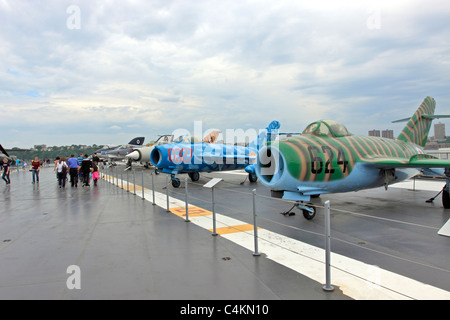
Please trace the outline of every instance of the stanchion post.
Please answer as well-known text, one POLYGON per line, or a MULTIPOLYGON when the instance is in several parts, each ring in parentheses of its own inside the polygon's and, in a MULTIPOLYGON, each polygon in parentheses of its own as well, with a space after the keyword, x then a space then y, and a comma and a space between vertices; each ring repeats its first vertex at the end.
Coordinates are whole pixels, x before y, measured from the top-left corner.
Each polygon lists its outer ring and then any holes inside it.
POLYGON ((127 192, 129 192, 129 170, 127 170, 127 192))
POLYGON ((135 170, 133 169, 132 168, 133 172, 133 181, 134 195, 136 195, 136 190, 135 175, 135 170))
POLYGON ((155 194, 154 179, 154 173, 153 171, 151 175, 152 177, 152 199, 153 197, 152 201, 152 205, 156 205, 155 200, 155 194))
POLYGON ((216 220, 215 205, 214 188, 215 190, 214 185, 211 189, 212 195, 212 203, 213 221, 213 231, 212 236, 216 236, 218 235, 216 231, 216 220))
POLYGON ((212 190, 212 203, 213 221, 213 231, 212 236, 216 236, 218 235, 216 232, 216 221, 215 208, 214 189, 215 185, 221 181, 223 179, 221 178, 214 178, 211 180, 202 187, 211 188, 212 190))
POLYGON ((167 207, 166 212, 170 212, 169 205, 169 197, 168 182, 168 177, 170 176, 166 175, 166 197, 167 207))
POLYGON ((145 200, 144 191, 144 172, 142 169, 141 173, 142 171, 142 187, 141 185, 142 189, 142 199, 145 200))
POLYGON ((323 287, 323 290, 326 291, 330 292, 334 290, 334 286, 331 286, 330 265, 330 211, 330 202, 331 201, 327 200, 324 205, 325 217, 325 243, 326 251, 325 249, 326 254, 325 259, 326 279, 326 283, 323 287))
POLYGON ((185 222, 190 222, 188 212, 188 182, 186 177, 185 179, 185 207, 186 213, 185 222))
POLYGON ((256 189, 253 189, 252 191, 253 203, 253 215, 254 233, 254 241, 255 251, 253 254, 253 256, 260 256, 260 254, 258 248, 258 231, 256 219, 256 189))
POLYGON ((121 186, 123 192, 123 171, 121 171, 121 186))

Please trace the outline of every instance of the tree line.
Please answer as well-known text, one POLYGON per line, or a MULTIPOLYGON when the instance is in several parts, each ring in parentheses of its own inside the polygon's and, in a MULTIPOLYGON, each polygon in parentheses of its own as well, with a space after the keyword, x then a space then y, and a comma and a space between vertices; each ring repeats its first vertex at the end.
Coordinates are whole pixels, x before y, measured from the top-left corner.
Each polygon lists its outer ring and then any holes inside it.
POLYGON ((66 157, 72 155, 78 156, 80 153, 85 154, 91 155, 97 150, 103 147, 102 145, 98 146, 94 144, 95 145, 89 146, 76 145, 66 146, 58 146, 48 147, 44 151, 41 146, 37 146, 35 150, 22 151, 18 148, 13 148, 8 152, 10 156, 16 157, 22 160, 23 159, 32 160, 36 157, 41 160, 44 159, 48 159, 53 160, 57 157, 66 157))

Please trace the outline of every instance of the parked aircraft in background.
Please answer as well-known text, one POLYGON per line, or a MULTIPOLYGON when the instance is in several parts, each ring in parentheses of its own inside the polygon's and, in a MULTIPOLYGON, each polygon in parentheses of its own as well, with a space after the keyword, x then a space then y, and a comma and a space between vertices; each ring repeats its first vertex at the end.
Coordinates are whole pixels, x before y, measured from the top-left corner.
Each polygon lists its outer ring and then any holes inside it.
MULTIPOLYGON (((203 142, 210 143, 219 143, 218 138, 222 131, 216 130, 214 130, 212 131, 202 139, 203 142)), ((223 139, 221 142, 223 143, 223 139)))
POLYGON ((1 163, 3 163, 3 159, 6 158, 10 163, 12 160, 12 159, 7 152, 2 146, 1 144, 0 146, 0 159, 1 163))
POLYGON ((450 183, 450 160, 440 160, 432 156, 424 154, 423 148, 426 142, 431 123, 434 118, 450 117, 442 115, 434 115, 435 101, 432 97, 427 97, 411 118, 399 120, 409 120, 407 124, 396 140, 383 138, 351 135, 343 125, 331 120, 316 121, 308 126, 301 135, 289 137, 275 142, 270 142, 259 151, 257 164, 255 165, 256 173, 261 182, 270 188, 273 197, 296 201, 298 208, 302 210, 305 218, 312 219, 315 214, 315 207, 310 203, 306 203, 313 197, 322 194, 347 192, 383 186, 387 189, 388 185, 408 179, 416 175, 420 169, 439 168, 444 168, 447 181, 442 198, 445 209, 450 207, 449 187, 450 183))
POLYGON ((116 160, 125 159, 126 155, 134 150, 134 149, 142 147, 145 139, 145 137, 137 137, 133 139, 126 145, 116 145, 114 146, 108 145, 105 147, 96 151, 99 157, 108 161, 112 163, 116 160))
MULTIPOLYGON (((161 135, 152 146, 145 146, 141 148, 135 150, 127 155, 126 154, 127 162, 127 167, 130 167, 132 164, 132 162, 138 162, 143 165, 147 168, 152 165, 150 157, 152 151, 156 146, 165 145, 163 144, 173 143, 176 139, 178 143, 188 138, 186 136, 182 136, 175 139, 173 135, 161 135)), ((221 131, 215 130, 209 133, 202 141, 208 143, 215 143, 221 131)))
POLYGON ((187 173, 193 182, 199 180, 199 172, 225 171, 229 170, 244 169, 249 175, 250 182, 255 182, 257 179, 253 165, 256 160, 256 156, 260 146, 265 145, 266 141, 272 139, 272 135, 277 133, 280 126, 277 121, 272 121, 266 129, 264 130, 246 147, 233 145, 209 143, 201 141, 194 141, 189 137, 185 137, 182 141, 155 147, 151 153, 150 158, 153 165, 161 172, 170 174, 172 178, 172 185, 179 188, 180 180, 174 176, 183 173, 187 173))
POLYGON ((147 168, 151 165, 150 156, 152 150, 157 146, 165 144, 172 143, 174 139, 174 135, 160 135, 153 145, 149 146, 144 146, 140 148, 134 150, 125 156, 127 160, 127 168, 131 167, 132 162, 138 162, 143 165, 147 168))

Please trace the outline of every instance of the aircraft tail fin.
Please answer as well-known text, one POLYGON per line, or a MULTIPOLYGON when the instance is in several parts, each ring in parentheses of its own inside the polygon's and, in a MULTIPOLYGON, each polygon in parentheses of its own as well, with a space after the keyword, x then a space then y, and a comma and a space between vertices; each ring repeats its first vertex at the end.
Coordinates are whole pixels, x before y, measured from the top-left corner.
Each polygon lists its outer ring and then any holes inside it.
POLYGON ((278 129, 280 128, 280 124, 279 122, 274 120, 263 130, 259 134, 248 146, 249 150, 259 151, 259 150, 262 146, 266 145, 268 141, 272 141, 274 138, 278 133, 278 129))
POLYGON ((202 139, 202 142, 209 143, 214 143, 216 142, 218 137, 219 137, 219 134, 223 131, 215 130, 211 132, 206 136, 202 139))
POLYGON ((133 139, 127 144, 132 145, 143 145, 144 143, 145 137, 137 137, 133 139))
POLYGON ((426 143, 433 118, 447 117, 434 115, 435 108, 436 102, 432 97, 426 97, 420 106, 411 118, 398 120, 393 122, 408 121, 406 125, 399 135, 398 139, 406 142, 410 142, 418 145, 424 147, 426 143))

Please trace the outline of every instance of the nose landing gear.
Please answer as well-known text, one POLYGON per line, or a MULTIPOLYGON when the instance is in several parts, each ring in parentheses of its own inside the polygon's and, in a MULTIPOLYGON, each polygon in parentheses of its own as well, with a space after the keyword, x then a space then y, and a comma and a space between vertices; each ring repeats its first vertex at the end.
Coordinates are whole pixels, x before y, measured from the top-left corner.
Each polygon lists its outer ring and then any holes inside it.
POLYGON ((296 207, 300 210, 302 211, 304 218, 308 220, 312 220, 315 217, 316 213, 316 208, 312 203, 304 204, 302 203, 304 202, 297 202, 287 211, 281 213, 281 214, 290 216, 295 215, 295 213, 291 211, 296 207))

